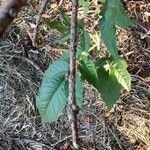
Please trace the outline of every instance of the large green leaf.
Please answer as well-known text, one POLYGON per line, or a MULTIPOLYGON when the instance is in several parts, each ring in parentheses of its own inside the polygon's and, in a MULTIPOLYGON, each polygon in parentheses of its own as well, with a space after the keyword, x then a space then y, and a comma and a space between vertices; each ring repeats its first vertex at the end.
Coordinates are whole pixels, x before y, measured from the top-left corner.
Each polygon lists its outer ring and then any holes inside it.
MULTIPOLYGON (((45 122, 52 122, 56 121, 60 114, 63 109, 67 103, 68 95, 68 80, 66 80, 66 75, 69 69, 69 62, 68 64, 69 56, 69 50, 66 50, 59 59, 53 62, 53 64, 51 64, 44 74, 44 75, 41 86, 40 85, 39 93, 36 99, 36 104, 41 116, 42 120, 45 122)), ((83 89, 80 76, 81 75, 77 74, 76 79, 76 102, 79 107, 80 108, 81 108, 83 101, 83 89)))
MULTIPOLYGON (((108 67, 106 67, 107 58, 103 58, 99 59, 98 63, 95 66, 94 63, 87 58, 86 57, 80 60, 79 69, 83 78, 87 80, 90 84, 94 86, 101 95, 101 96, 103 100, 109 108, 115 103, 119 96, 120 92, 120 86, 113 71, 108 67)), ((110 61, 109 57, 108 60, 110 61)))
POLYGON ((116 25, 120 27, 125 28, 129 26, 132 26, 134 23, 134 21, 132 20, 126 15, 125 10, 121 1, 122 0, 115 0, 117 1, 112 1, 114 2, 110 5, 115 8, 113 10, 114 12, 113 13, 114 15, 117 14, 117 17, 115 17, 115 21, 116 25))
POLYGON ((67 82, 66 84, 65 76, 68 70, 68 63, 65 61, 63 61, 59 60, 61 61, 56 61, 51 65, 49 67, 46 71, 44 75, 42 83, 39 90, 39 93, 36 99, 36 104, 39 110, 41 117, 44 122, 52 122, 56 121, 67 102, 67 95, 66 91, 67 91, 66 87, 67 82))
POLYGON ((114 75, 115 75, 119 83, 128 91, 132 90, 131 89, 131 77, 127 70, 127 66, 126 62, 122 59, 121 59, 114 61, 114 62, 112 66, 113 72, 114 70, 114 75))
POLYGON ((88 53, 88 52, 90 48, 90 39, 88 31, 83 31, 81 35, 80 36, 80 42, 81 50, 87 53, 88 53))
POLYGON ((98 68, 97 73, 98 77, 98 81, 99 87, 98 85, 98 90, 101 94, 101 96, 103 100, 109 108, 111 108, 115 102, 116 102, 119 97, 120 93, 120 86, 114 74, 111 70, 106 71, 103 67, 99 67, 101 68, 98 68))
POLYGON ((125 11, 121 2, 121 0, 106 0, 105 4, 104 5, 103 9, 101 13, 102 17, 99 22, 99 26, 100 26, 102 40, 103 40, 107 48, 111 53, 113 57, 113 58, 118 59, 118 52, 116 44, 116 26, 123 27, 127 27, 133 25, 133 21, 130 20, 125 13, 125 11))

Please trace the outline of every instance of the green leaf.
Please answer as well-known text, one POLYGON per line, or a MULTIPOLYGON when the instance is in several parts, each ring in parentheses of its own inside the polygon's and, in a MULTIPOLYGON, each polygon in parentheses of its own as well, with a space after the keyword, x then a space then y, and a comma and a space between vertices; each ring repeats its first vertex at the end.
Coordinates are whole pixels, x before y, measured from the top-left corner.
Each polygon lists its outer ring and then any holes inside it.
POLYGON ((126 27, 133 25, 133 21, 130 20, 125 13, 125 11, 121 2, 121 0, 106 0, 105 4, 104 5, 103 9, 101 13, 102 17, 99 22, 99 26, 100 26, 102 40, 103 40, 107 48, 111 53, 114 59, 118 59, 118 52, 116 44, 116 26, 123 27, 125 28, 126 27))
POLYGON ((108 63, 106 62, 110 62, 111 61, 111 57, 101 57, 103 58, 99 58, 95 63, 95 65, 97 68, 102 67, 108 63))
POLYGON ((127 70, 127 66, 126 62, 122 59, 118 59, 120 60, 116 60, 112 65, 112 68, 114 72, 114 74, 116 77, 119 83, 129 92, 131 89, 131 77, 127 70))
POLYGON ((113 57, 114 58, 118 58, 118 52, 116 44, 116 37, 115 32, 116 34, 116 28, 112 25, 108 23, 110 22, 103 22, 103 24, 102 22, 100 26, 101 32, 101 36, 107 48, 111 53, 113 57))
POLYGON ((83 88, 81 78, 79 74, 77 74, 76 77, 76 102, 80 109, 81 107, 82 109, 83 99, 83 88))
POLYGON ((70 38, 70 32, 69 31, 64 33, 62 35, 53 41, 55 42, 53 43, 58 43, 68 41, 70 38))
MULTIPOLYGON (((41 86, 40 85, 39 93, 36 99, 36 104, 39 111, 42 119, 45 123, 48 122, 52 122, 56 121, 59 116, 61 112, 64 108, 67 103, 68 95, 68 80, 64 79, 67 77, 65 77, 69 69, 69 62, 68 64, 69 56, 69 50, 66 50, 59 59, 53 62, 53 64, 51 64, 44 74, 44 75, 41 86)), ((78 73, 76 76, 76 102, 80 109, 82 107, 83 99, 83 89, 80 76, 78 73)))
POLYGON ((64 10, 61 10, 61 15, 65 25, 70 28, 70 24, 71 20, 70 20, 69 16, 67 16, 64 10))
POLYGON ((85 19, 81 19, 77 20, 77 26, 78 30, 83 31, 85 27, 84 20, 85 19))
POLYGON ((52 29, 55 29, 60 32, 63 33, 69 30, 70 29, 66 26, 60 21, 56 20, 52 21, 46 20, 45 22, 48 27, 52 29))
POLYGON ((90 48, 90 39, 88 31, 83 31, 81 35, 80 36, 80 42, 81 50, 86 52, 87 54, 90 48))
POLYGON ((111 59, 110 58, 106 59, 107 58, 103 58, 99 59, 98 63, 95 66, 85 55, 85 58, 82 57, 81 61, 80 59, 79 69, 81 74, 83 78, 87 80, 89 84, 93 85, 101 95, 102 98, 108 107, 111 108, 114 103, 115 103, 118 98, 120 94, 120 84, 119 84, 113 71, 108 67, 106 69, 107 61, 111 59))
POLYGON ((103 3, 107 0, 98 0, 103 3))
POLYGON ((60 57, 59 60, 61 60, 65 61, 69 63, 69 58, 70 50, 68 49, 69 50, 65 50, 60 57))
POLYGON ((89 59, 85 57, 84 59, 80 60, 79 64, 79 68, 80 72, 84 79, 85 79, 96 88, 97 88, 97 82, 98 84, 97 78, 97 74, 96 69, 93 63, 89 59))
POLYGON ((89 10, 90 3, 89 0, 81 0, 78 2, 82 5, 84 13, 84 16, 86 16, 89 10))
MULTIPOLYGON (((64 51, 59 59, 60 60, 67 61, 69 63, 70 50, 69 49, 64 51)), ((76 57, 79 57, 81 54, 81 49, 77 48, 76 57)))
POLYGON ((123 6, 121 1, 120 0, 116 0, 116 4, 115 2, 112 4, 113 8, 115 4, 115 8, 112 10, 114 11, 113 14, 117 14, 117 18, 116 16, 115 21, 116 25, 122 28, 127 28, 125 27, 132 26, 134 23, 134 21, 132 20, 126 15, 125 10, 123 6))
POLYGON ((56 121, 59 116, 61 112, 64 108, 67 102, 67 83, 65 79, 65 76, 68 71, 69 66, 67 62, 66 61, 58 60, 59 61, 55 61, 52 65, 51 64, 44 74, 43 80, 39 90, 39 93, 36 99, 36 104, 41 116, 42 120, 45 122, 52 122, 56 121))
POLYGON ((99 86, 98 90, 101 94, 101 96, 103 100, 109 108, 111 108, 115 102, 116 102, 119 97, 120 93, 120 86, 113 72, 109 70, 110 71, 106 71, 103 67, 100 67, 97 71, 98 78, 98 82, 99 86))

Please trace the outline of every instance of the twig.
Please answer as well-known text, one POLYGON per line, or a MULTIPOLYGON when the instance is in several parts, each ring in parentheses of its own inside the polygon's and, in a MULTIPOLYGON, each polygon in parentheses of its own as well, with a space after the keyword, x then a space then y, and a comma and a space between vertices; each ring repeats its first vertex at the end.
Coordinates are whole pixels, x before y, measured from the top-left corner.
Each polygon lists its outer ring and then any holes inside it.
MULTIPOLYGON (((32 41, 34 46, 35 44, 36 46, 36 41, 38 30, 38 28, 40 24, 41 17, 43 13, 47 3, 48 3, 48 0, 43 0, 42 5, 40 11, 36 20, 36 25, 34 31, 32 41)), ((49 0, 49 1, 50 1, 51 0, 49 0)))
POLYGON ((79 149, 78 140, 78 134, 77 123, 77 119, 78 109, 76 105, 75 87, 76 71, 76 56, 77 38, 77 14, 78 0, 72 0, 72 8, 71 25, 71 29, 70 46, 70 58, 69 75, 69 88, 68 105, 68 116, 71 127, 72 133, 72 137, 73 145, 75 149, 79 149))
POLYGON ((54 149, 56 146, 70 138, 72 136, 69 136, 61 140, 54 144, 52 148, 51 149, 51 150, 55 150, 54 149))

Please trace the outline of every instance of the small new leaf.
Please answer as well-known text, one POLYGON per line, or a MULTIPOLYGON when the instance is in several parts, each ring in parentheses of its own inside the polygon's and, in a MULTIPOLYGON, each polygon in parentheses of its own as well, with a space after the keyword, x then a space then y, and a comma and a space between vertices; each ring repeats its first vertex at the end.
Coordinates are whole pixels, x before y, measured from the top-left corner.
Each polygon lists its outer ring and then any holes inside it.
POLYGON ((83 31, 81 35, 80 36, 80 42, 81 50, 87 53, 88 53, 88 52, 90 48, 90 39, 88 31, 83 31))
POLYGON ((127 70, 127 66, 126 62, 122 59, 118 59, 120 60, 116 60, 112 65, 112 68, 114 72, 114 74, 116 77, 118 81, 122 86, 123 87, 129 92, 131 89, 131 77, 127 70))
POLYGON ((81 0, 79 1, 82 6, 83 6, 84 16, 86 16, 89 10, 90 3, 89 0, 81 0))
POLYGON ((61 21, 56 20, 52 21, 46 20, 45 22, 48 27, 52 29, 55 29, 61 33, 64 33, 70 29, 61 22, 61 21))
POLYGON ((83 100, 83 88, 81 78, 79 74, 76 74, 76 102, 79 108, 82 108, 83 100))
POLYGON ((61 15, 65 25, 70 28, 70 19, 68 15, 67 16, 64 10, 61 10, 61 15))

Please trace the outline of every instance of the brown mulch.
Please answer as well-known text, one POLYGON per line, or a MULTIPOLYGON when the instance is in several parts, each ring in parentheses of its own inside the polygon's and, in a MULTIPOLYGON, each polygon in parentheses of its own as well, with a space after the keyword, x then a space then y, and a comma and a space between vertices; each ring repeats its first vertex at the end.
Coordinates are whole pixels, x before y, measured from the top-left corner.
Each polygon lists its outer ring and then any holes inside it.
MULTIPOLYGON (((55 150, 67 150, 72 149, 70 132, 67 116, 65 110, 61 115, 57 122, 51 124, 51 125, 42 123, 35 105, 35 99, 42 77, 42 72, 56 59, 67 45, 66 43, 57 44, 54 45, 52 41, 54 37, 60 36, 59 34, 46 28, 44 24, 41 24, 38 38, 39 42, 38 48, 33 46, 30 38, 35 24, 35 15, 37 15, 39 4, 42 2, 32 1, 27 8, 24 9, 20 16, 9 29, 5 36, 0 43, 0 150, 55 150), (24 60, 27 56, 28 60, 24 60)), ((101 100, 100 94, 87 83, 83 83, 85 91, 84 94, 84 105, 78 116, 78 122, 80 141, 83 150, 90 150, 94 149, 101 150, 150 150, 150 84, 150 37, 149 33, 150 27, 150 15, 150 4, 148 0, 138 1, 135 0, 131 1, 126 1, 125 4, 128 14, 133 18, 137 20, 137 24, 133 27, 129 29, 117 29, 119 53, 126 59, 128 65, 128 69, 132 76, 132 89, 130 93, 123 91, 115 106, 113 107, 109 116, 107 116, 107 108, 101 100)), ((59 18, 59 12, 56 8, 55 1, 52 1, 53 6, 49 3, 43 17, 59 18)), ((64 0, 65 8, 70 15, 70 9, 69 2, 64 0)), ((90 15, 95 11, 95 5, 92 5, 90 15)), ((89 27, 93 27, 91 23, 87 22, 89 27)), ((94 24, 95 30, 97 25, 98 24, 94 24)), ((81 9, 79 13, 83 13, 81 9)), ((95 19, 91 19, 94 23, 95 19)))

